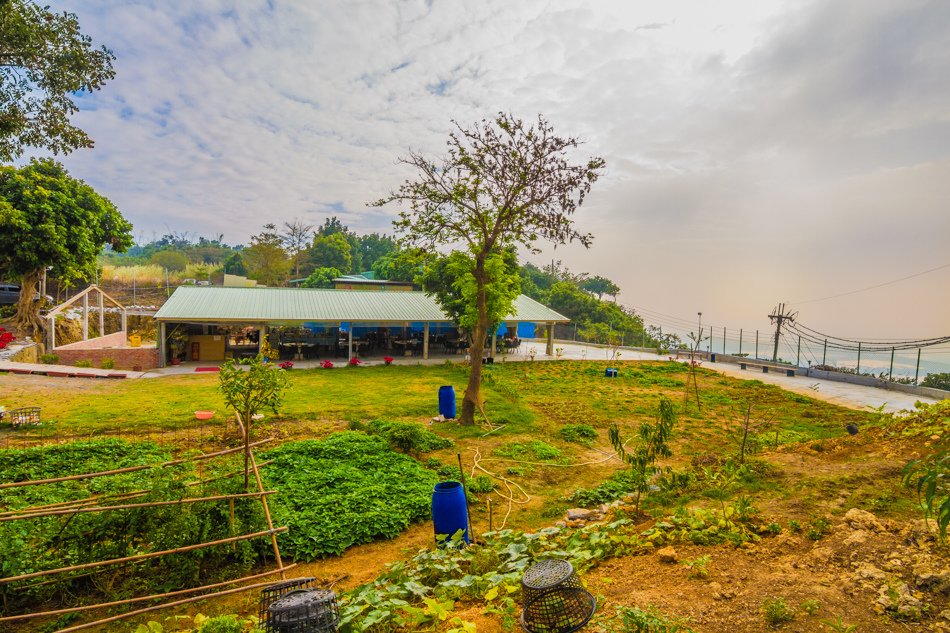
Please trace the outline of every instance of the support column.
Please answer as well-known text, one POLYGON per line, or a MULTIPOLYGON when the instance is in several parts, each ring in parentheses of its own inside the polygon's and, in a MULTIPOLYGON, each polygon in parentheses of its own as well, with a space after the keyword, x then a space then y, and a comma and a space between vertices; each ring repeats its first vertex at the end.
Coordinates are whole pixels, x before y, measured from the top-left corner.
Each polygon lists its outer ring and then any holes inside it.
POLYGON ((429 358, 429 339, 430 325, 427 321, 424 325, 423 344, 423 359, 425 360, 429 358))
POLYGON ((354 328, 352 320, 349 325, 348 336, 348 363, 353 359, 353 332, 354 328))
POLYGON ((55 315, 49 318, 49 324, 48 328, 49 334, 49 346, 48 353, 52 353, 56 346, 55 329, 55 315))
POLYGON ((83 340, 88 340, 88 316, 89 306, 88 293, 83 294, 83 305, 82 328, 82 332, 83 340))
POLYGON ((553 323, 546 323, 546 355, 550 356, 554 356, 553 331, 553 323))
POLYGON ((100 290, 97 294, 98 294, 99 325, 99 335, 100 337, 105 335, 104 301, 103 294, 100 290))
POLYGON ((165 322, 159 322, 158 327, 159 364, 160 367, 166 367, 166 326, 165 322))
POLYGON ((123 333, 127 336, 128 329, 127 324, 127 310, 123 307, 121 314, 121 329, 123 333))

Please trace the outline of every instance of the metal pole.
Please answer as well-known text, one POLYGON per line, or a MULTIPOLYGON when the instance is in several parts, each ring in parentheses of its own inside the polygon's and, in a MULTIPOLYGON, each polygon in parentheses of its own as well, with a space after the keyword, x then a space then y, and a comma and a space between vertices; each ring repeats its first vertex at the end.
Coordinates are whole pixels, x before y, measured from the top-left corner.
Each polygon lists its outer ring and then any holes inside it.
POLYGON ((801 337, 799 334, 798 340, 797 353, 796 366, 800 366, 800 362, 801 342, 801 337))
POLYGON ((890 366, 888 376, 888 381, 892 380, 892 376, 895 350, 892 346, 892 350, 890 362, 890 366))
POLYGON ((133 292, 133 296, 132 305, 137 305, 136 300, 136 283, 135 272, 133 268, 132 276, 133 292))
POLYGON ((726 328, 724 325, 723 330, 723 355, 727 354, 726 353, 726 328))
POLYGON ((755 345, 755 358, 758 359, 759 353, 759 334, 758 330, 756 330, 755 345))
POLYGON ((918 354, 916 367, 915 374, 915 384, 917 383, 919 376, 919 372, 921 356, 921 348, 918 348, 918 354))
POLYGON ((861 342, 859 342, 858 345, 858 352, 857 361, 856 374, 860 376, 860 370, 861 348, 861 342))
POLYGON ((741 327, 740 329, 739 344, 738 354, 741 358, 742 352, 743 331, 741 327))
POLYGON ((823 353, 823 358, 822 363, 823 367, 826 363, 827 345, 827 339, 824 340, 823 353))

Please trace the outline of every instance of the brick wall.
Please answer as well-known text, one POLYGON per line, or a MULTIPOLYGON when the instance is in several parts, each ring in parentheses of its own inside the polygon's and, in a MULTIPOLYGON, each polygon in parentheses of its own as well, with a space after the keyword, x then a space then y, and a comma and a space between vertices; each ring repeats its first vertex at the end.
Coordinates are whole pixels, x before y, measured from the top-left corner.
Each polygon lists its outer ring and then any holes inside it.
POLYGON ((71 365, 80 360, 90 360, 93 367, 100 367, 103 359, 110 358, 115 362, 115 369, 132 370, 139 366, 142 370, 153 369, 159 367, 159 356, 158 349, 154 347, 141 347, 137 348, 111 348, 89 349, 68 349, 58 348, 53 352, 60 357, 59 364, 71 365))

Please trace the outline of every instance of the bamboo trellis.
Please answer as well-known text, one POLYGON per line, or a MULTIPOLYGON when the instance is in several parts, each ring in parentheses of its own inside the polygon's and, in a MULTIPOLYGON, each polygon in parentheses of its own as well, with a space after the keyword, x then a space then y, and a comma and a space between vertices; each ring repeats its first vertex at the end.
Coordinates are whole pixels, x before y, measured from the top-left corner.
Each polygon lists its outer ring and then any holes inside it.
MULTIPOLYGON (((267 524, 267 530, 172 549, 30 573, 0 579, 1 584, 75 571, 94 569, 112 565, 127 564, 179 553, 270 535, 278 568, 269 571, 233 580, 165 593, 63 609, 0 617, 0 622, 53 616, 76 612, 93 610, 199 592, 278 574, 286 580, 286 572, 296 565, 283 566, 276 535, 286 531, 286 527, 274 527, 266 497, 276 492, 265 490, 258 468, 270 462, 257 463, 250 449, 274 440, 274 437, 252 443, 245 441, 241 447, 157 464, 138 466, 56 478, 0 484, 0 489, 79 480, 171 466, 218 457, 242 451, 249 455, 258 490, 254 492, 155 502, 111 505, 94 505, 107 498, 116 501, 123 501, 147 494, 147 490, 92 496, 80 500, 43 505, 0 513, 0 521, 22 520, 51 516, 70 516, 81 513, 226 500, 231 504, 238 498, 258 498, 262 504, 267 524)), ((62 629, 61 633, 80 630, 149 612, 192 602, 267 586, 272 582, 262 582, 231 589, 204 594, 157 605, 62 629)), ((187 484, 193 486, 241 474, 247 475, 247 468, 232 473, 187 484)), ((243 423, 238 415, 238 422, 243 432, 243 423)))

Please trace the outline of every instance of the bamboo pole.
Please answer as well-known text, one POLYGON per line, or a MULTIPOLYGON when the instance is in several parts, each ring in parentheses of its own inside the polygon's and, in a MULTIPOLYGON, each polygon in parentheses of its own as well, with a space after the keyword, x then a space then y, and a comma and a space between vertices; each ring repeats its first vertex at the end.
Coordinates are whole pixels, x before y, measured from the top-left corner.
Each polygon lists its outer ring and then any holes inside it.
POLYGON ((95 621, 63 629, 58 630, 57 633, 69 633, 123 619, 149 612, 168 608, 207 599, 264 587, 274 584, 271 582, 263 582, 223 591, 193 597, 168 603, 153 606, 95 621))
POLYGON ((276 493, 276 491, 263 491, 261 492, 220 495, 208 497, 186 498, 176 500, 118 505, 59 509, 23 515, 0 517, 0 522, 60 515, 73 514, 148 507, 153 507, 222 500, 228 499, 232 501, 238 498, 259 497, 276 493))
MULTIPOLYGON (((151 490, 140 490, 121 493, 114 493, 94 495, 81 500, 66 501, 0 512, 0 517, 40 511, 57 508, 80 507, 106 499, 125 500, 154 492, 151 490)), ((183 484, 187 487, 193 487, 243 474, 243 469, 208 479, 203 479, 183 484)), ((271 464, 273 459, 258 463, 259 468, 271 464)))
MULTIPOLYGON (((264 487, 262 481, 256 461, 252 452, 248 451, 248 453, 258 487, 259 491, 263 492, 264 487)), ((271 515, 269 511, 269 507, 265 496, 260 497, 265 514, 267 525, 270 530, 274 529, 271 515)), ((271 538, 276 560, 279 568, 283 568, 282 560, 277 541, 276 534, 272 533, 271 538)), ((239 414, 235 411, 236 418, 243 431, 244 426, 239 414)), ((286 577, 282 572, 281 579, 286 581, 286 577)))
POLYGON ((156 594, 103 603, 94 604, 42 612, 36 612, 18 615, 0 617, 0 622, 37 618, 98 609, 169 597, 202 591, 264 577, 296 567, 296 562, 281 569, 276 569, 245 577, 193 588, 179 590, 161 594, 156 594))
POLYGON ((16 581, 70 571, 75 571, 129 562, 134 562, 171 554, 181 553, 223 544, 255 538, 287 531, 288 527, 282 527, 240 536, 233 537, 167 550, 138 555, 88 563, 61 568, 36 572, 14 576, 0 578, 0 585, 16 581))
MULTIPOLYGON (((40 480, 32 480, 0 484, 0 489, 61 482, 66 481, 93 478, 157 468, 162 468, 175 465, 208 459, 227 454, 244 451, 245 446, 203 455, 156 464, 129 467, 108 471, 104 471, 40 480)), ((249 445, 253 447, 273 441, 276 438, 268 438, 249 445)))

